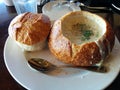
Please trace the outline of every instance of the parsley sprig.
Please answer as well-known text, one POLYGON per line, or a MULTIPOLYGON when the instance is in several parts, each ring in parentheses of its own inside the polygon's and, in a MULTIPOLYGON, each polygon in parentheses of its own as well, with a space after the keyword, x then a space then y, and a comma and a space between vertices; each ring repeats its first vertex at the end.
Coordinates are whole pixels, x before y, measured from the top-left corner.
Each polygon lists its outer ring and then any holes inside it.
POLYGON ((89 40, 92 35, 93 35, 93 31, 91 30, 81 30, 82 34, 82 38, 80 38, 84 41, 85 40, 89 40))

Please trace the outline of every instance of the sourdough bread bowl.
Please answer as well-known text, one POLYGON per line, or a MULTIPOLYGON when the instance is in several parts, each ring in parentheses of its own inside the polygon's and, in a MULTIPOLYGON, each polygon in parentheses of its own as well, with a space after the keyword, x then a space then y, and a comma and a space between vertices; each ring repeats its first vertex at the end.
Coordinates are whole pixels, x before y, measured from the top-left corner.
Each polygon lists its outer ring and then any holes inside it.
POLYGON ((107 22, 101 17, 95 14, 89 13, 91 12, 81 11, 74 11, 76 12, 72 12, 65 15, 56 21, 55 22, 50 33, 49 39, 49 43, 48 41, 50 51, 54 54, 56 58, 65 63, 70 64, 77 66, 90 66, 98 63, 102 60, 103 60, 109 55, 113 48, 115 40, 115 37, 111 27, 109 23, 107 22))
POLYGON ((49 34, 51 28, 51 24, 49 18, 43 14, 39 13, 41 14, 36 14, 28 12, 26 13, 24 13, 17 16, 12 20, 9 26, 8 31, 9 35, 12 39, 16 41, 16 42, 23 50, 28 51, 35 51, 40 50, 45 47, 46 43, 46 40, 49 34))

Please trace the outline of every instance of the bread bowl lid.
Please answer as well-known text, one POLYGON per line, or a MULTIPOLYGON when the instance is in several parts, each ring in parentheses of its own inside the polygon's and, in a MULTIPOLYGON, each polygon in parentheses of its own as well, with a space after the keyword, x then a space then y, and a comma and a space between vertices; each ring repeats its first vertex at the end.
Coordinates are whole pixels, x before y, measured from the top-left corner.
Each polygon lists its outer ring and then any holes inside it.
POLYGON ((47 37, 50 31, 51 27, 51 25, 49 17, 41 13, 37 14, 32 13, 28 12, 26 13, 24 13, 17 16, 12 20, 8 28, 8 32, 11 38, 12 37, 15 41, 19 41, 17 42, 28 45, 33 45, 45 40, 47 37))

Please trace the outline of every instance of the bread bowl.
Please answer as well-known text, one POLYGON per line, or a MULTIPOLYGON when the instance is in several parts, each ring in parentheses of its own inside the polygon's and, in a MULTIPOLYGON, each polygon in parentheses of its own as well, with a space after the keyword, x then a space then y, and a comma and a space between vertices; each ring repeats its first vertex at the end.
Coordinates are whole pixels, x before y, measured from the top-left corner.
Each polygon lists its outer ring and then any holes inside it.
POLYGON ((47 35, 48 37, 51 28, 51 24, 49 19, 46 15, 39 13, 41 14, 36 14, 28 12, 26 13, 24 13, 17 16, 12 20, 9 26, 8 31, 9 35, 12 39, 16 41, 16 42, 23 50, 28 51, 36 51, 42 49, 44 46, 45 48, 46 43, 47 35))
POLYGON ((50 33, 49 40, 48 45, 49 43, 49 48, 50 50, 57 59, 65 63, 70 64, 77 66, 89 66, 94 65, 98 63, 102 60, 106 60, 104 59, 109 55, 113 48, 115 40, 115 38, 114 34, 110 25, 106 20, 99 16, 95 14, 85 11, 74 11, 76 12, 72 12, 65 15, 56 21, 55 22, 50 33))

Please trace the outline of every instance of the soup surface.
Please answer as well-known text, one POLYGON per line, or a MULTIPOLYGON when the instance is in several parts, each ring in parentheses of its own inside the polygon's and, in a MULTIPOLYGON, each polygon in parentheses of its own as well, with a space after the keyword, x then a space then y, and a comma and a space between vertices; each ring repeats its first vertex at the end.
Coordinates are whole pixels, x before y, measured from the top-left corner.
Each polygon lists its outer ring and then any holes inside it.
POLYGON ((77 22, 78 23, 72 23, 71 25, 67 24, 64 24, 62 31, 63 35, 69 39, 72 43, 81 44, 83 43, 95 41, 99 39, 103 34, 103 30, 101 29, 104 29, 100 27, 99 24, 95 24, 95 22, 87 21, 89 22, 84 23, 86 22, 81 23, 77 22))

